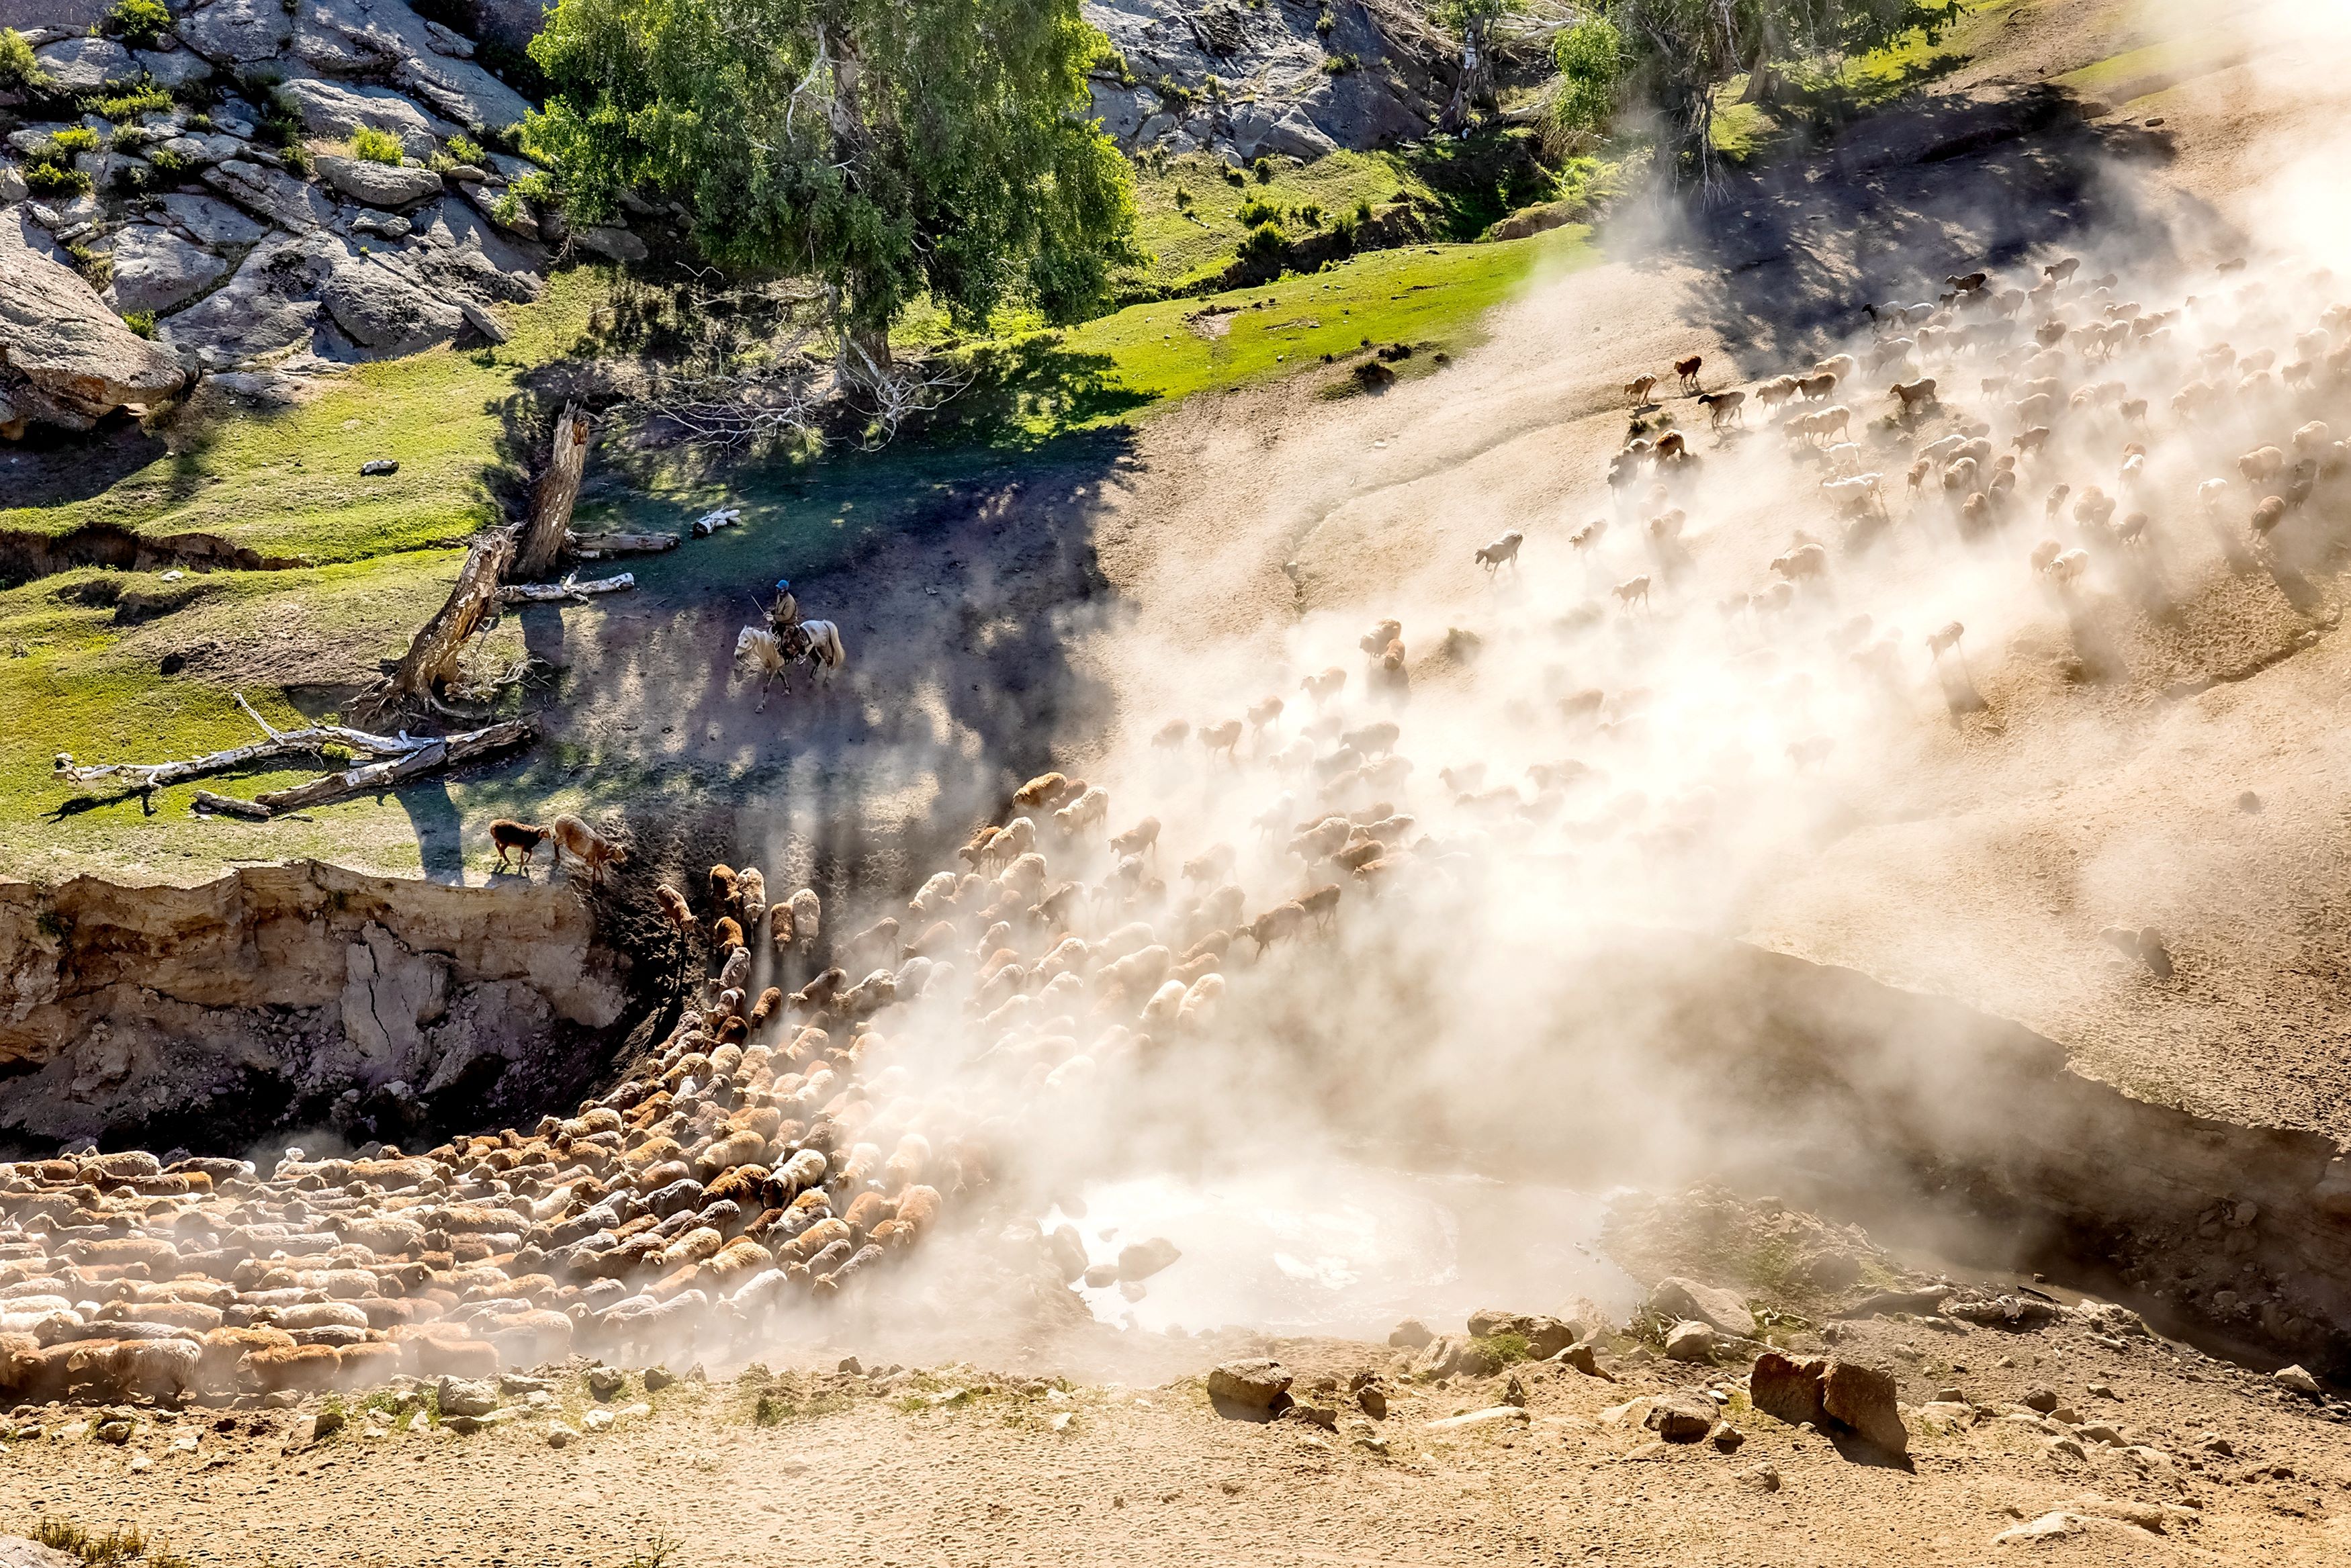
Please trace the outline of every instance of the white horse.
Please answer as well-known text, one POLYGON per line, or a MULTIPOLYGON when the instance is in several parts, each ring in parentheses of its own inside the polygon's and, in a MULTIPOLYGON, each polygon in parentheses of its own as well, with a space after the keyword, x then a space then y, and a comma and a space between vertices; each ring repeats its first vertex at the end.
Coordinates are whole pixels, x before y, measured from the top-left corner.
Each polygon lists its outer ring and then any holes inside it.
POLYGON ((763 711, 771 685, 780 682, 787 695, 790 693, 789 670, 793 663, 809 663, 821 680, 829 684, 833 674, 846 666, 845 648, 836 623, 823 620, 806 620, 797 623, 797 646, 788 650, 784 640, 769 628, 755 626, 741 627, 734 652, 737 667, 745 676, 758 676, 762 691, 755 711, 763 711))

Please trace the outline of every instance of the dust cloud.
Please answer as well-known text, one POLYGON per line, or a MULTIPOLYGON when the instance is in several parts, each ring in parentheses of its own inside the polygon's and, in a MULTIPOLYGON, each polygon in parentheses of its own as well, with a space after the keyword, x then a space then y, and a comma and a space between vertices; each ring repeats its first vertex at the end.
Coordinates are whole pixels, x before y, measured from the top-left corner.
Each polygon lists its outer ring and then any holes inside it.
MULTIPOLYGON (((1661 378, 1652 404, 1625 397, 1531 421, 1506 408, 1537 351, 1508 340, 1395 396, 1427 417, 1370 451, 1371 416, 1333 416, 1322 471, 1229 500, 1232 524, 1213 546, 1174 552, 1141 599, 1197 610, 1066 628, 1120 689, 1120 725, 1089 752, 1088 784, 997 815, 1016 840, 981 847, 896 918, 927 964, 872 1024, 874 1127, 984 1144, 1008 1222, 1070 1229, 1092 1309, 1143 1330, 1220 1324, 1360 1332, 1489 1292, 1532 1309, 1625 1286, 1590 1251, 1599 1192, 1730 1170, 1797 1178, 1775 1156, 1823 1139, 1741 1111, 1741 1075, 1681 1048, 1695 1008, 1718 1037, 1765 1032, 1722 987, 1677 992, 1614 955, 1752 931, 1759 911, 1802 886, 1815 914, 1844 893, 1810 882, 1820 855, 1865 823, 1965 815, 1977 801, 2125 764, 2173 660, 2161 645, 2230 579, 2269 579, 2291 600, 2341 547, 2351 282, 2327 271, 2351 222, 2323 192, 2344 151, 2333 112, 2227 214, 2141 203, 2129 221, 1982 260, 1955 240, 1894 282, 1859 280, 1822 353, 1730 369, 1714 350, 1686 389, 1664 361, 1614 368, 1661 378), (1353 526, 1355 574, 1322 569, 1288 622, 1215 637, 1241 571, 1353 526), (1120 1248, 1164 1234, 1185 1256, 1118 1289, 1120 1248), (1417 522, 1361 516, 1363 498, 1410 486, 1417 522), (1744 396, 1719 411, 1683 393, 1697 387, 1744 396), (1775 398, 1771 378, 1831 375, 1775 398)), ((2259 12, 2235 33, 2263 92, 2314 94, 2351 60, 2351 18, 2294 7, 2259 12)), ((1517 316, 1573 346, 1645 258, 1619 234, 1607 274, 1552 283, 1517 316)), ((1938 1064, 1940 1040, 1886 1037, 1863 1070, 1964 1121, 1970 1087, 1938 1064)), ((2219 874, 2169 852, 2084 873, 2120 918, 2158 883, 2219 874)), ((1965 954, 1977 909, 1943 907, 1921 940, 1965 954)), ((1881 888, 1924 867, 1871 867, 1881 888)), ((1935 856, 1976 852, 1959 832, 1935 856)))

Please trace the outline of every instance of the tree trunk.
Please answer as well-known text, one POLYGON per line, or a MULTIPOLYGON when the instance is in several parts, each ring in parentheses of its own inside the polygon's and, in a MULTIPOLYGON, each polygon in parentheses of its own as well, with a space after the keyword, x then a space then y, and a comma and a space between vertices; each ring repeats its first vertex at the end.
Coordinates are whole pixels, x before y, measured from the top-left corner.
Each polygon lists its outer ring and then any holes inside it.
POLYGON ((396 666, 390 681, 390 695, 401 698, 436 696, 457 673, 463 645, 496 604, 496 590, 517 552, 517 536, 509 528, 486 533, 473 545, 447 601, 417 634, 410 649, 396 666))
POLYGON ((1460 73, 1454 94, 1437 126, 1440 130, 1451 131, 1468 129, 1477 110, 1492 102, 1494 95, 1490 63, 1485 45, 1483 24, 1472 23, 1465 28, 1462 41, 1460 73))
POLYGON ((582 482, 590 426, 576 402, 567 404, 554 429, 549 462, 536 488, 528 529, 514 570, 521 577, 538 577, 551 570, 561 549, 582 482))

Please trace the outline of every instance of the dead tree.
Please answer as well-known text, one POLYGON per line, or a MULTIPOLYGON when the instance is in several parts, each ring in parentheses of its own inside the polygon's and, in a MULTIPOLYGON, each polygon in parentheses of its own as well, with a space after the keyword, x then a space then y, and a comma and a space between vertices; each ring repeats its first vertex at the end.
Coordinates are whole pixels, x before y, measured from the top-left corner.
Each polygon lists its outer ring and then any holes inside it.
POLYGON ((577 402, 567 403, 554 429, 548 464, 536 486, 529 522, 514 566, 514 575, 526 578, 540 577, 551 570, 563 546, 582 482, 590 428, 577 402))
POLYGON ((476 538, 447 600, 419 632, 386 682, 368 698, 379 711, 402 701, 420 701, 431 705, 458 674, 464 644, 497 606, 497 591, 517 551, 517 535, 510 529, 496 529, 476 538))

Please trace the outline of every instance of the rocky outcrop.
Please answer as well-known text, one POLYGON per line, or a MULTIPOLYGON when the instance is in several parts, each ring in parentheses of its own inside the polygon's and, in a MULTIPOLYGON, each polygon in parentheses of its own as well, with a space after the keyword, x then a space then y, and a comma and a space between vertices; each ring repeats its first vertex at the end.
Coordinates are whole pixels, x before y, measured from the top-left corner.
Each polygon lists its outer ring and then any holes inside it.
POLYGON ((629 1022, 629 961, 600 941, 590 907, 560 886, 461 888, 363 875, 317 863, 246 868, 204 887, 129 888, 82 877, 47 892, 26 883, 0 882, 0 1066, 16 1073, 0 1116, 0 1136, 40 1146, 141 1127, 172 1143, 234 1141, 226 1127, 308 1106, 316 1116, 341 1102, 380 1104, 390 1127, 429 1111, 439 1096, 570 1093, 601 1058, 593 1046, 629 1022), (204 1118, 222 1119, 221 1137, 205 1135, 204 1118))
POLYGON ((1091 84, 1094 111, 1110 135, 1129 151, 1210 151, 1244 161, 1267 153, 1311 160, 1338 149, 1366 149, 1424 137, 1441 109, 1443 93, 1434 74, 1445 66, 1424 40, 1395 37, 1360 0, 1332 0, 1324 6, 1279 0, 1254 5, 1236 0, 1085 0, 1083 14, 1108 36, 1120 61, 1097 68, 1091 84))
MULTIPOLYGON (((50 75, 78 91, 145 76, 162 85, 234 78, 234 89, 117 123, 84 117, 99 145, 62 159, 91 180, 89 192, 35 192, 16 160, 60 161, 52 137, 75 126, 68 101, 35 106, 60 118, 16 129, 0 161, 0 231, 62 268, 111 265, 104 305, 157 317, 156 345, 140 347, 118 320, 107 334, 116 357, 142 360, 141 385, 204 369, 269 375, 266 358, 294 350, 330 360, 392 357, 453 341, 502 341, 495 306, 534 298, 564 228, 511 191, 535 166, 495 149, 531 106, 477 58, 474 40, 395 0, 193 0, 152 47, 131 49, 65 15, 79 0, 56 0, 28 34, 50 75), (390 132, 405 156, 396 164, 352 157, 351 139, 362 130, 390 132), (301 149, 280 145, 289 125, 299 125, 301 149)), ((136 396, 58 396, 17 375, 0 375, 0 431, 18 433, 35 421, 80 428, 136 396)), ((584 232, 581 252, 627 263, 647 258, 646 241, 620 225, 584 232)), ((54 271, 37 280, 0 279, 12 295, 56 285, 54 271)), ((528 0, 498 24, 510 29, 539 13, 528 0)))
POLYGON ((117 408, 160 400, 181 389, 187 378, 176 357, 133 334, 77 273, 19 243, 0 228, 0 434, 18 435, 28 420, 83 431, 117 408))

